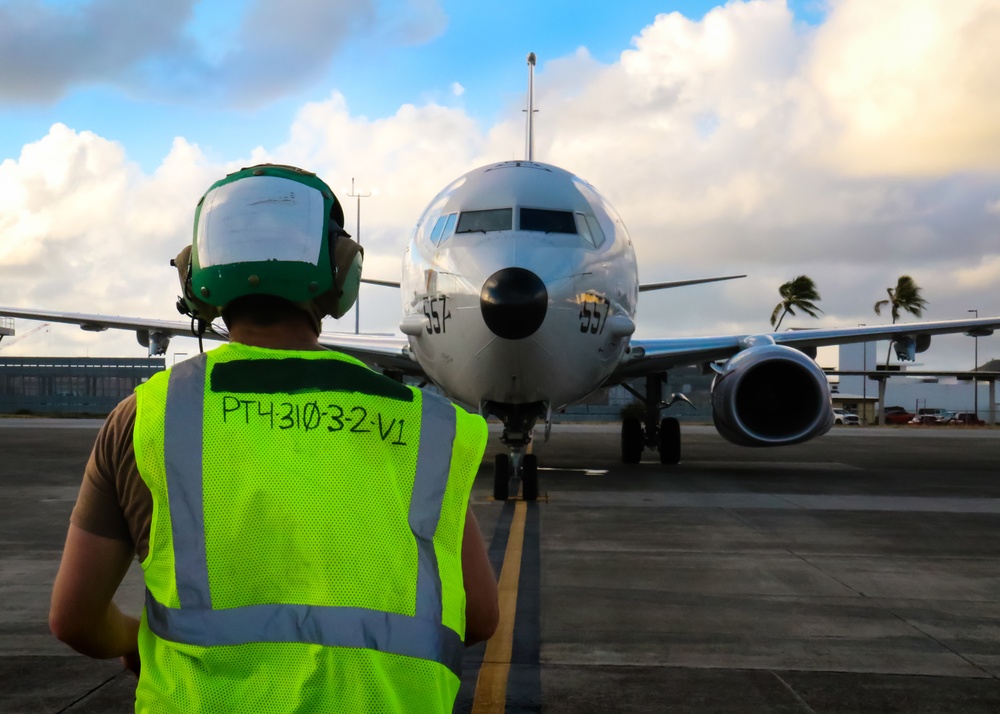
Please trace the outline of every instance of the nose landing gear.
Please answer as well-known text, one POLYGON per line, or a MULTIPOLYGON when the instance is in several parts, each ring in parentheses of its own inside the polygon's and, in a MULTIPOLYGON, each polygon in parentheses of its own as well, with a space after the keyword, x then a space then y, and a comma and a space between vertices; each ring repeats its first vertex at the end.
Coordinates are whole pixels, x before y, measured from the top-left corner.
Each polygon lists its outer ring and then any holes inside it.
POLYGON ((509 453, 499 453, 494 458, 493 492, 494 499, 498 501, 507 500, 512 492, 516 496, 519 487, 521 499, 532 501, 538 498, 538 463, 536 454, 528 453, 532 437, 532 430, 538 417, 551 413, 543 403, 513 406, 491 403, 486 403, 482 411, 499 417, 504 422, 504 430, 500 441, 509 448, 509 453))
POLYGON ((521 498, 527 501, 537 500, 538 494, 538 464, 536 455, 515 450, 511 455, 503 453, 495 455, 494 466, 494 487, 493 491, 494 499, 498 501, 503 501, 508 499, 512 491, 516 494, 519 485, 521 498))

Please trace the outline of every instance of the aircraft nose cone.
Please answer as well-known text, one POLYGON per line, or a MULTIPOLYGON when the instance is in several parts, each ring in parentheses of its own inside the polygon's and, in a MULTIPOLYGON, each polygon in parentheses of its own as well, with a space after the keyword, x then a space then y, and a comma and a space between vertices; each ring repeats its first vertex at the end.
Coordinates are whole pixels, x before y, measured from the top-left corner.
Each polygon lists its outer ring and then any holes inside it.
POLYGON ((500 270, 487 279, 482 289, 480 299, 482 315, 487 326, 498 337, 515 340, 525 338, 535 333, 544 320, 548 302, 548 295, 543 281, 531 271, 514 267, 500 270))

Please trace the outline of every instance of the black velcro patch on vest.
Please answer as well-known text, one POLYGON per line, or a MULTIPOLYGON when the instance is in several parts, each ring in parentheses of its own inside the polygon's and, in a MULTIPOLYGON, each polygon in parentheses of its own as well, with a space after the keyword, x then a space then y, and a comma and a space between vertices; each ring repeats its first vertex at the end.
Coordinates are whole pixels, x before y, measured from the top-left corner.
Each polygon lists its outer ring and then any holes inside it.
POLYGON ((210 374, 210 390, 215 392, 274 394, 298 394, 320 392, 353 392, 403 401, 413 401, 413 393, 408 387, 361 366, 329 359, 317 359, 287 358, 271 360, 236 360, 215 365, 210 374))

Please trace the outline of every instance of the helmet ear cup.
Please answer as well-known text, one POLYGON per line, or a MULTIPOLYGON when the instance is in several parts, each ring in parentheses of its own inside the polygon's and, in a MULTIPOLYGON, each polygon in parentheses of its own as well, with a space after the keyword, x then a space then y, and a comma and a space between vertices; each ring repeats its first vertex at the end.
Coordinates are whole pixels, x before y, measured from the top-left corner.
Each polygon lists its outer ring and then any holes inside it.
POLYGON ((342 231, 331 231, 330 257, 334 274, 334 288, 313 301, 322 312, 338 319, 348 312, 357 299, 361 279, 363 260, 363 248, 342 231))
POLYGON ((336 225, 338 227, 343 227, 345 224, 345 217, 342 205, 336 195, 331 192, 332 200, 332 204, 329 216, 336 225))
POLYGON ((363 249, 359 244, 347 237, 341 237, 336 241, 335 252, 335 261, 336 265, 335 282, 340 293, 333 316, 339 318, 348 312, 357 300, 361 281, 363 261, 363 249))
POLYGON ((182 294, 177 306, 180 312, 194 318, 210 323, 221 314, 218 308, 207 303, 197 298, 193 291, 191 275, 191 266, 192 246, 189 244, 184 247, 171 263, 177 268, 182 294))

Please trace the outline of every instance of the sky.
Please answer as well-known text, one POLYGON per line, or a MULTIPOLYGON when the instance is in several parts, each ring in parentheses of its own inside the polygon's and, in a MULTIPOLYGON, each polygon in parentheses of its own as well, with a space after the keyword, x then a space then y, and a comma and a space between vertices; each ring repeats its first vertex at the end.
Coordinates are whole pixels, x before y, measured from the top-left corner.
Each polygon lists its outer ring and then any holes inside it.
MULTIPOLYGON (((1000 316, 1000 5, 994 0, 780 0, 657 2, 394 0, 228 0, 137 3, 130 0, 0 0, 0 305, 176 320, 178 285, 169 261, 189 240, 195 204, 211 183, 236 168, 266 161, 298 165, 321 175, 346 203, 348 230, 361 233, 367 277, 398 281, 403 247, 424 206, 451 180, 480 165, 523 156, 527 52, 537 53, 535 158, 570 170, 596 186, 616 206, 633 237, 643 283, 747 273, 743 280, 643 294, 637 313, 637 337, 767 332, 780 285, 802 273, 813 278, 820 293, 821 318, 786 317, 783 328, 890 323, 872 309, 904 273, 916 279, 928 304, 923 320, 1000 316)), ((130 333, 87 333, 69 325, 54 325, 2 350, 3 356, 145 356, 130 333)), ((362 332, 396 333, 401 310, 396 290, 364 285, 360 299, 362 332)), ((960 335, 938 337, 918 361, 929 369, 968 369, 975 363, 973 339, 960 335)), ((979 362, 1000 357, 1000 335, 978 339, 979 362)), ((195 341, 175 338, 168 357, 198 350, 195 341)), ((328 320, 325 328, 353 331, 353 313, 340 324, 328 320)), ((19 335, 38 325, 18 320, 19 335)))

